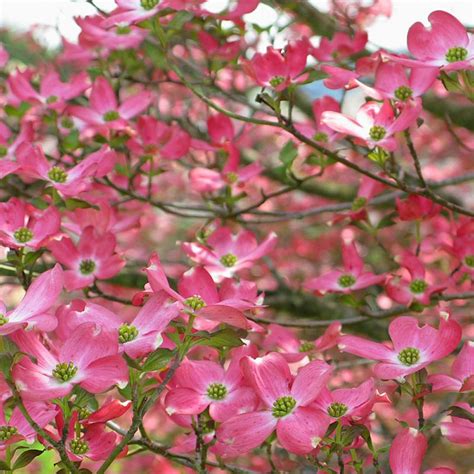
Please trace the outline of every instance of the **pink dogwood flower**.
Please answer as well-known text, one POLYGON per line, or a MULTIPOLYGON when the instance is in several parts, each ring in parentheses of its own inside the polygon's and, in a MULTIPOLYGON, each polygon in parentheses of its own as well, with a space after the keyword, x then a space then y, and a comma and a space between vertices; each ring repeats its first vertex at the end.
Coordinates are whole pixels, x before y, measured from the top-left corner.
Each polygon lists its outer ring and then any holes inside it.
POLYGON ((118 273, 125 264, 125 262, 120 255, 115 252, 116 242, 115 236, 111 233, 101 234, 97 234, 91 225, 84 230, 76 246, 69 237, 63 237, 59 240, 54 240, 50 242, 48 246, 56 260, 67 268, 64 274, 65 285, 66 289, 70 291, 88 287, 93 284, 96 279, 107 279, 112 277, 118 273))
MULTIPOLYGON (((49 162, 40 146, 35 146, 25 143, 18 149, 18 161, 21 166, 21 173, 27 176, 47 181, 50 185, 66 196, 76 196, 91 187, 92 177, 101 177, 110 172, 115 163, 116 153, 105 146, 99 150, 89 155, 78 164, 70 168, 49 162)), ((68 162, 69 157, 63 156, 61 162, 68 162)))
POLYGON ((473 68, 474 52, 474 43, 472 34, 468 33, 465 27, 456 17, 445 11, 438 10, 431 13, 428 18, 432 28, 426 28, 421 22, 417 22, 410 27, 407 38, 408 48, 410 52, 416 59, 386 55, 391 59, 399 62, 408 66, 434 66, 448 71, 473 68))
POLYGON ((26 292, 23 298, 16 308, 8 312, 3 302, 0 302, 0 335, 5 335, 10 334, 20 329, 36 329, 40 331, 49 331, 54 330, 57 324, 56 318, 48 312, 55 303, 63 288, 63 272, 58 264, 54 268, 43 273, 35 279, 26 292))
POLYGON ((239 369, 239 360, 232 360, 230 367, 226 370, 216 362, 186 360, 181 364, 173 378, 173 386, 168 393, 165 400, 166 410, 168 414, 178 413, 188 415, 196 415, 209 408, 209 414, 214 421, 222 422, 238 414, 254 411, 257 407, 259 402, 255 392, 249 387, 242 384, 242 376, 239 369))
POLYGON ((220 227, 213 232, 206 240, 206 245, 193 242, 189 242, 183 243, 182 247, 184 251, 192 260, 201 265, 219 282, 224 278, 230 278, 243 269, 251 267, 255 261, 272 251, 275 246, 277 241, 277 235, 272 231, 262 243, 258 244, 254 234, 249 231, 243 230, 234 235, 229 227, 220 227))
POLYGON ((315 401, 313 406, 328 414, 332 418, 336 420, 340 419, 348 423, 350 420, 359 421, 364 419, 370 415, 374 404, 379 396, 376 391, 374 379, 370 378, 359 386, 354 388, 342 388, 330 391, 325 387, 315 401))
POLYGON ((305 81, 308 76, 304 71, 309 51, 309 42, 306 37, 297 41, 288 43, 284 53, 269 46, 265 54, 256 53, 250 61, 244 61, 242 65, 245 72, 255 80, 261 87, 270 87, 277 91, 282 91, 292 84, 297 84, 305 81))
POLYGON ((393 441, 390 449, 389 460, 391 471, 395 474, 420 474, 422 464, 428 445, 426 437, 420 432, 413 428, 407 428, 398 433, 393 441))
POLYGON ((75 299, 65 305, 59 306, 56 312, 56 316, 58 321, 58 325, 55 332, 61 340, 65 340, 81 325, 85 323, 93 323, 99 326, 105 330, 111 330, 111 328, 118 327, 118 320, 119 316, 112 311, 99 304, 86 300, 75 299))
POLYGON ((314 361, 300 368, 296 377, 292 376, 288 364, 279 353, 271 353, 263 357, 255 359, 247 357, 242 360, 241 365, 245 376, 260 398, 264 409, 235 416, 225 421, 217 430, 217 438, 225 455, 234 455, 247 452, 260 445, 276 430, 277 438, 281 445, 290 452, 298 454, 308 454, 318 446, 329 424, 329 418, 325 413, 314 408, 312 404, 321 392, 331 373, 331 367, 322 361, 314 361))
POLYGON ((341 333, 341 324, 336 321, 330 324, 324 333, 314 341, 302 341, 292 330, 273 323, 268 326, 267 334, 263 342, 263 347, 267 350, 278 350, 289 363, 300 361, 309 355, 315 352, 323 352, 337 345, 339 341, 341 333))
POLYGON ((366 288, 373 285, 380 284, 385 280, 385 275, 376 275, 372 273, 364 271, 364 263, 358 253, 354 242, 342 245, 342 253, 344 268, 331 271, 319 277, 313 278, 306 282, 305 287, 319 294, 323 294, 327 292, 334 293, 347 293, 366 288))
POLYGON ((474 414, 474 408, 466 402, 460 402, 454 405, 466 411, 468 416, 471 416, 471 419, 467 419, 459 416, 451 415, 451 421, 445 421, 440 424, 442 434, 452 443, 469 445, 474 442, 474 423, 471 421, 474 414))
POLYGON ((402 221, 406 221, 430 219, 441 212, 442 207, 431 200, 422 196, 410 194, 407 199, 402 200, 399 198, 396 199, 396 207, 399 217, 402 221))
POLYGON ((104 77, 100 76, 94 82, 89 99, 89 107, 72 105, 68 109, 69 113, 73 116, 78 118, 88 124, 99 128, 99 130, 115 129, 120 130, 128 127, 128 120, 143 112, 150 104, 152 100, 151 92, 143 91, 125 99, 119 104, 116 97, 115 93, 110 84, 104 77))
POLYGON ((45 108, 57 110, 63 109, 67 101, 81 95, 89 86, 89 81, 87 73, 83 72, 73 76, 66 82, 61 81, 59 74, 55 71, 48 71, 42 78, 40 84, 39 91, 36 91, 30 83, 31 75, 28 71, 19 71, 11 75, 8 80, 8 84, 12 92, 19 100, 40 105, 45 108))
POLYGON ((25 356, 13 367, 13 378, 24 400, 48 400, 68 395, 77 384, 91 393, 100 393, 106 391, 115 385, 126 385, 128 381, 128 369, 126 363, 118 353, 118 339, 115 334, 105 331, 93 324, 86 323, 77 328, 73 334, 57 349, 48 350, 34 334, 18 331, 10 336, 18 347, 35 358, 35 363, 29 356, 25 356))
POLYGON ((199 193, 210 193, 218 191, 227 186, 239 189, 243 188, 257 176, 261 174, 263 170, 262 164, 255 162, 251 164, 243 167, 240 167, 233 171, 228 172, 220 171, 199 167, 194 168, 189 172, 190 185, 193 190, 199 193))
POLYGON ((457 346, 461 340, 462 330, 458 323, 451 319, 446 313, 442 313, 438 330, 428 325, 418 326, 418 320, 411 317, 398 317, 389 324, 389 334, 392 341, 393 349, 385 344, 373 342, 357 336, 347 335, 342 336, 339 345, 340 350, 362 357, 380 361, 374 368, 375 375, 382 379, 401 379, 426 367, 434 361, 439 360, 450 354, 457 346))
POLYGON ((334 90, 345 88, 343 89, 349 90, 355 87, 357 87, 357 83, 355 81, 360 75, 359 73, 350 69, 335 66, 327 65, 321 65, 321 71, 328 75, 328 77, 324 79, 323 84, 329 89, 336 89, 334 90))
MULTIPOLYGON (((14 407, 8 420, 6 418, 3 404, 0 410, 0 449, 3 450, 9 445, 24 440, 28 443, 33 443, 37 437, 37 433, 22 413, 18 407, 14 407)), ((53 421, 57 413, 58 409, 56 405, 42 401, 29 400, 24 402, 25 408, 30 416, 40 428, 43 428, 53 421)))
POLYGON ((3 68, 8 62, 10 56, 9 55, 9 54, 3 46, 4 45, 0 45, 0 67, 3 68))
POLYGON ((441 292, 446 288, 446 284, 439 284, 435 285, 430 283, 426 280, 426 272, 423 264, 417 257, 407 252, 402 256, 400 264, 406 271, 404 277, 394 277, 388 280, 386 286, 386 292, 388 296, 397 302, 408 306, 415 302, 427 305, 430 303, 432 295, 441 292))
POLYGON ((361 143, 371 148, 378 146, 390 151, 397 149, 397 143, 394 137, 395 133, 407 129, 414 124, 420 113, 421 109, 421 104, 417 102, 413 104, 406 103, 399 115, 395 117, 394 111, 390 102, 386 99, 382 104, 377 102, 368 102, 361 107, 357 113, 355 119, 348 117, 341 113, 329 111, 323 113, 321 121, 330 128, 338 132, 356 137, 361 143))
POLYGON ((389 99, 404 102, 414 99, 423 95, 433 84, 439 72, 437 68, 423 67, 413 67, 408 77, 404 66, 394 62, 382 62, 378 67, 376 73, 374 86, 370 87, 358 80, 355 81, 362 90, 369 96, 377 100, 389 99))
POLYGON ((117 325, 116 329, 119 341, 119 352, 123 352, 133 358, 141 357, 157 349, 163 342, 162 332, 168 327, 169 323, 179 315, 180 310, 180 306, 178 302, 170 302, 169 295, 164 292, 159 292, 149 298, 132 322, 117 325))
MULTIPOLYGON (((67 435, 65 441, 65 448, 69 459, 75 462, 79 462, 88 459, 94 461, 105 460, 115 447, 119 440, 119 435, 112 431, 105 431, 105 423, 79 424, 79 416, 77 411, 74 411, 69 419, 67 435)), ((62 413, 56 417, 56 424, 58 429, 58 433, 62 434, 65 428, 62 413)), ((54 434, 51 436, 58 440, 62 437, 54 434)))
POLYGON ((127 144, 131 151, 138 156, 156 156, 171 160, 178 159, 188 153, 190 147, 191 139, 188 133, 183 130, 177 125, 168 125, 155 119, 153 116, 142 116, 138 118, 136 127, 137 135, 130 139, 127 144))
POLYGON ((76 18, 76 22, 81 29, 79 40, 83 44, 94 44, 112 51, 116 50, 137 49, 147 36, 147 30, 135 26, 121 25, 117 25, 109 29, 104 28, 104 19, 98 15, 94 17, 76 18))
POLYGON ((474 390, 474 341, 467 341, 464 344, 460 352, 453 363, 451 369, 451 375, 439 374, 433 374, 428 377, 428 383, 432 385, 432 391, 435 392, 447 391, 458 392, 465 392, 474 390))
POLYGON ((243 312, 255 306, 251 303, 240 299, 228 299, 222 298, 218 291, 216 284, 209 273, 202 267, 193 268, 184 273, 178 282, 178 292, 174 291, 170 286, 159 259, 157 255, 153 255, 146 270, 150 288, 155 292, 163 290, 175 300, 180 303, 180 308, 185 311, 193 311, 197 316, 194 326, 201 329, 214 327, 221 323, 225 323, 246 329, 250 326, 243 312))
POLYGON ((16 151, 23 142, 33 141, 34 137, 34 131, 31 122, 26 122, 22 124, 19 132, 15 137, 9 127, 2 122, 0 122, 0 179, 8 175, 16 172, 20 166, 16 159, 16 151))
POLYGON ((184 9, 191 11, 199 12, 200 10, 198 5, 205 0, 115 0, 118 7, 103 23, 104 27, 109 27, 113 25, 124 25, 133 23, 137 23, 155 16, 159 12, 164 9, 172 9, 178 11, 184 9))
POLYGON ((329 127, 324 124, 321 119, 324 112, 329 111, 340 112, 340 104, 333 98, 329 96, 323 96, 322 98, 314 100, 312 106, 313 115, 314 119, 314 123, 309 122, 307 123, 295 124, 296 128, 307 137, 316 141, 331 143, 339 137, 339 134, 329 127))
POLYGON ((0 243, 5 246, 14 249, 26 248, 38 249, 46 245, 48 241, 60 231, 60 215, 57 209, 53 205, 42 211, 18 198, 10 198, 10 200, 4 203, 0 203, 0 243))
MULTIPOLYGON (((424 434, 413 428, 405 428, 397 434, 391 445, 389 456, 389 462, 392 474, 420 474, 424 457, 428 448, 428 442, 424 434)), ((438 467, 423 471, 424 474, 455 474, 455 471, 446 467, 438 467)))
POLYGON ((310 53, 320 62, 328 62, 339 61, 354 54, 364 50, 366 44, 368 39, 368 34, 364 31, 356 31, 353 37, 344 32, 336 32, 331 39, 324 37, 322 37, 318 46, 311 48, 310 53))

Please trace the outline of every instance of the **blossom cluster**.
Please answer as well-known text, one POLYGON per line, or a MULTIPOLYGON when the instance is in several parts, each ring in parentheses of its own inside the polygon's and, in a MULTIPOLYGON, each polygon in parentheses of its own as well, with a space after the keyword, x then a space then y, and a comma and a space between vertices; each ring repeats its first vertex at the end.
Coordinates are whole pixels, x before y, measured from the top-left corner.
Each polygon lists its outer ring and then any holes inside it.
MULTIPOLYGON (((390 16, 389 1, 331 0, 332 20, 305 2, 274 2, 285 27, 257 27, 246 17, 265 2, 240 0, 215 13, 201 0, 116 0, 116 9, 76 19, 80 32, 77 44, 66 41, 58 53, 39 51, 33 64, 16 56, 11 44, 0 45, 0 270, 2 281, 0 292, 0 469, 58 469, 60 473, 117 472, 244 472, 393 473, 400 474, 469 472, 462 458, 474 441, 474 353, 472 309, 474 265, 474 212, 472 208, 472 101, 474 97, 474 38, 467 28, 449 12, 435 11, 429 15, 430 28, 416 21, 406 35, 409 55, 371 48, 365 26, 381 15, 390 16), (361 96, 355 114, 346 113, 352 104, 349 90, 361 96), (269 43, 275 34, 286 43, 282 50, 269 43), (441 456, 430 450, 437 442, 441 456)), ((31 37, 16 39, 38 50, 31 37)))

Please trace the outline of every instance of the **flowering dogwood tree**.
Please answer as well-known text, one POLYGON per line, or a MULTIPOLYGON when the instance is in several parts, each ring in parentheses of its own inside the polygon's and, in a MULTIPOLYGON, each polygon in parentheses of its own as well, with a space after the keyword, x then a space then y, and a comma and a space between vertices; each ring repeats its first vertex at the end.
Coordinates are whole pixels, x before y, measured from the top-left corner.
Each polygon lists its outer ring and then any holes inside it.
POLYGON ((0 319, 0 471, 75 473, 388 473, 468 473, 472 467, 474 366, 473 319, 474 235, 473 164, 474 142, 474 39, 468 27, 447 11, 435 11, 413 24, 407 32, 407 55, 375 48, 364 29, 379 16, 390 16, 390 0, 330 0, 331 14, 326 16, 305 0, 237 0, 216 14, 201 0, 116 0, 116 9, 105 13, 90 0, 96 14, 76 20, 81 31, 77 43, 64 42, 59 52, 44 52, 32 39, 3 35, 6 44, 0 48, 0 270, 2 277, 0 319), (250 22, 247 15, 261 4, 274 11, 277 21, 266 29, 250 22), (23 43, 31 55, 18 54, 23 43))

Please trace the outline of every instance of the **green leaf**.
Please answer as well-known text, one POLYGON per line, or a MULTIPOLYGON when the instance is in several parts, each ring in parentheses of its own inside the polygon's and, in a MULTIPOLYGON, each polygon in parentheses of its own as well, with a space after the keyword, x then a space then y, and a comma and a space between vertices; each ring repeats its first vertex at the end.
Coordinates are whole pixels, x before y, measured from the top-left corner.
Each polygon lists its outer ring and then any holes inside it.
POLYGON ((65 206, 67 210, 72 211, 79 208, 81 209, 90 208, 99 209, 98 207, 78 198, 67 198, 65 201, 65 206))
POLYGON ((150 354, 147 359, 142 368, 143 372, 147 372, 160 370, 167 366, 167 365, 174 355, 174 351, 167 349, 161 349, 159 348, 150 354))
POLYGON ((13 471, 24 467, 28 465, 37 457, 41 455, 44 451, 44 450, 31 449, 23 452, 18 457, 15 461, 12 467, 13 471))
POLYGON ((9 464, 2 460, 0 460, 0 470, 5 471, 11 471, 11 468, 9 464))
POLYGON ((473 423, 474 423, 474 414, 463 408, 458 406, 452 406, 448 408, 449 414, 449 415, 455 417, 464 419, 468 420, 473 423))
POLYGON ((37 260, 44 253, 44 249, 43 249, 36 251, 27 253, 25 257, 24 258, 24 262, 26 266, 30 266, 34 264, 37 260))
POLYGON ((238 347, 244 344, 241 338, 246 336, 246 332, 238 332, 230 328, 225 328, 214 333, 210 334, 209 339, 201 338, 197 340, 195 345, 200 345, 212 347, 219 349, 227 348, 231 348, 238 347))
POLYGON ((314 69, 312 69, 309 73, 307 79, 302 83, 305 84, 309 84, 326 78, 330 76, 326 73, 322 71, 314 69))
POLYGON ((289 140, 280 151, 279 158, 280 161, 287 166, 290 166, 293 162, 297 156, 298 152, 297 153, 297 148, 293 141, 289 140))
POLYGON ((384 216, 378 223, 377 225, 377 229, 381 229, 395 225, 394 218, 397 214, 394 212, 384 216))
POLYGON ((463 88, 461 84, 460 83, 458 76, 456 72, 449 74, 443 71, 440 77, 443 84, 446 90, 450 92, 461 93, 463 92, 463 88))
POLYGON ((98 409, 98 403, 95 396, 79 386, 76 386, 74 389, 73 394, 75 394, 74 405, 80 407, 89 407, 94 410, 98 409))
POLYGON ((11 117, 22 118, 31 106, 32 105, 26 102, 22 102, 18 107, 15 107, 9 104, 4 107, 4 110, 7 115, 11 117))
POLYGON ((382 148, 380 147, 375 147, 372 151, 368 153, 367 157, 372 161, 373 161, 379 165, 379 166, 383 167, 389 156, 388 152, 382 148))
POLYGON ((43 210, 49 207, 49 204, 44 200, 40 198, 34 198, 29 201, 34 207, 35 207, 41 210, 43 210))
POLYGON ((10 370, 13 364, 13 359, 12 355, 8 353, 3 352, 1 353, 0 354, 0 370, 4 375, 6 378, 9 377, 10 370))
POLYGON ((62 146, 64 147, 65 151, 70 152, 76 150, 79 146, 80 145, 79 132, 78 130, 73 130, 63 139, 62 146))
POLYGON ((182 11, 175 14, 172 19, 166 26, 167 34, 170 35, 170 30, 174 30, 176 32, 181 31, 184 25, 192 19, 194 15, 190 12, 182 11))

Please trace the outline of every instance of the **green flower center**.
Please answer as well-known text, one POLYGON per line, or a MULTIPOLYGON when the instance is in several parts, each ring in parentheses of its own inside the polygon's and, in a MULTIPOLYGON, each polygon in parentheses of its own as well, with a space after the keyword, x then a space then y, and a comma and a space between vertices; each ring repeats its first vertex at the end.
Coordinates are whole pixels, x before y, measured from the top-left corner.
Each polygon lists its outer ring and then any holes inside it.
POLYGON ((136 327, 127 323, 123 323, 120 327, 118 331, 119 336, 118 334, 119 342, 122 344, 129 342, 137 338, 138 334, 138 331, 136 327))
POLYGON ((72 119, 68 117, 65 117, 61 119, 61 126, 68 129, 73 127, 74 125, 74 123, 72 119))
POLYGON ((403 85, 402 85, 395 90, 394 94, 397 99, 403 101, 405 101, 411 98, 413 94, 413 92, 411 88, 407 86, 403 85))
POLYGON ((420 357, 420 353, 418 349, 416 348, 409 347, 404 349, 398 354, 398 358, 403 365, 410 366, 415 364, 419 361, 420 357))
POLYGON ((62 168, 57 166, 54 166, 48 173, 48 177, 53 181, 59 183, 65 183, 67 179, 68 176, 66 171, 62 168))
POLYGON ((105 113, 103 116, 104 121, 108 122, 113 121, 119 119, 120 116, 118 112, 113 110, 105 113))
POLYGON ((341 287, 346 288, 347 288, 355 284, 356 280, 356 279, 353 275, 349 274, 346 274, 339 277, 338 283, 341 287))
POLYGON ((1 441, 5 441, 9 439, 13 436, 18 432, 17 428, 13 426, 0 426, 0 439, 1 441))
POLYGON ((73 362, 69 362, 67 363, 63 362, 57 364, 55 368, 52 372, 53 377, 57 379, 60 382, 68 382, 74 377, 78 370, 76 366, 75 366, 73 362))
POLYGON ((227 181, 231 184, 232 184, 238 181, 239 177, 237 173, 233 172, 229 172, 226 177, 227 177, 227 181))
POLYGON ((58 97, 54 95, 49 96, 46 100, 47 105, 48 104, 52 104, 58 101, 58 97))
POLYGON ((21 227, 15 231, 13 235, 16 241, 21 243, 25 243, 29 241, 33 238, 33 232, 29 229, 25 227, 21 227))
POLYGON ((352 206, 352 210, 354 211, 358 211, 359 210, 366 205, 367 201, 367 200, 365 197, 359 196, 353 200, 352 206))
POLYGON ((143 9, 144 8, 146 10, 150 10, 154 8, 159 2, 159 0, 141 0, 140 3, 143 9))
POLYGON ((454 47, 449 49, 445 56, 446 60, 451 63, 459 61, 463 61, 467 58, 468 54, 468 50, 466 48, 462 47, 454 47))
POLYGON ((337 402, 333 402, 328 408, 327 412, 331 417, 338 418, 344 415, 345 415, 348 410, 348 406, 343 403, 337 402))
POLYGON ((91 412, 88 408, 84 407, 80 407, 78 410, 78 413, 79 419, 84 419, 90 416, 91 412))
POLYGON ((302 343, 299 348, 299 352, 306 352, 310 351, 314 349, 314 343, 310 341, 306 341, 302 343))
POLYGON ((8 149, 4 146, 0 146, 0 157, 3 157, 7 155, 8 151, 8 149))
POLYGON ((96 268, 96 264, 93 260, 89 259, 85 259, 80 262, 80 267, 79 265, 80 272, 84 275, 88 275, 94 272, 95 268, 96 268))
POLYGON ((272 87, 277 87, 282 84, 285 80, 285 77, 281 76, 276 76, 271 79, 270 80, 269 82, 272 87))
POLYGON ((220 258, 220 261, 224 266, 229 268, 234 266, 237 262, 237 258, 234 254, 230 253, 228 253, 220 258))
POLYGON ((131 29, 129 26, 125 25, 119 25, 118 27, 117 25, 115 32, 119 35, 126 35, 130 34, 131 30, 131 29))
POLYGON ((383 126, 375 125, 370 128, 369 133, 370 138, 374 141, 378 141, 383 139, 386 135, 386 130, 383 126))
POLYGON ((272 409, 272 413, 274 417, 279 418, 283 417, 291 413, 294 408, 295 408, 296 404, 296 400, 291 396, 284 396, 277 399, 273 404, 272 409))
POLYGON ((472 267, 474 267, 474 255, 469 255, 464 258, 464 262, 467 266, 472 267))
POLYGON ((0 326, 1 326, 5 325, 8 321, 8 319, 5 314, 0 314, 0 326))
POLYGON ((420 294, 424 292, 427 289, 428 285, 425 280, 417 279, 412 281, 410 285, 410 289, 412 293, 420 294))
POLYGON ((227 389, 226 386, 220 383, 211 383, 207 389, 207 396, 213 400, 222 400, 226 397, 227 393, 227 389))
POLYGON ((88 452, 89 448, 88 444, 86 441, 79 439, 72 439, 70 443, 70 448, 73 453, 77 455, 82 455, 88 452))
POLYGON ((186 305, 195 311, 199 310, 206 306, 206 304, 202 298, 198 295, 195 295, 188 298, 184 301, 186 305))
POLYGON ((315 134, 313 138, 314 141, 325 142, 327 142, 329 137, 328 136, 326 133, 322 132, 319 132, 315 134))

